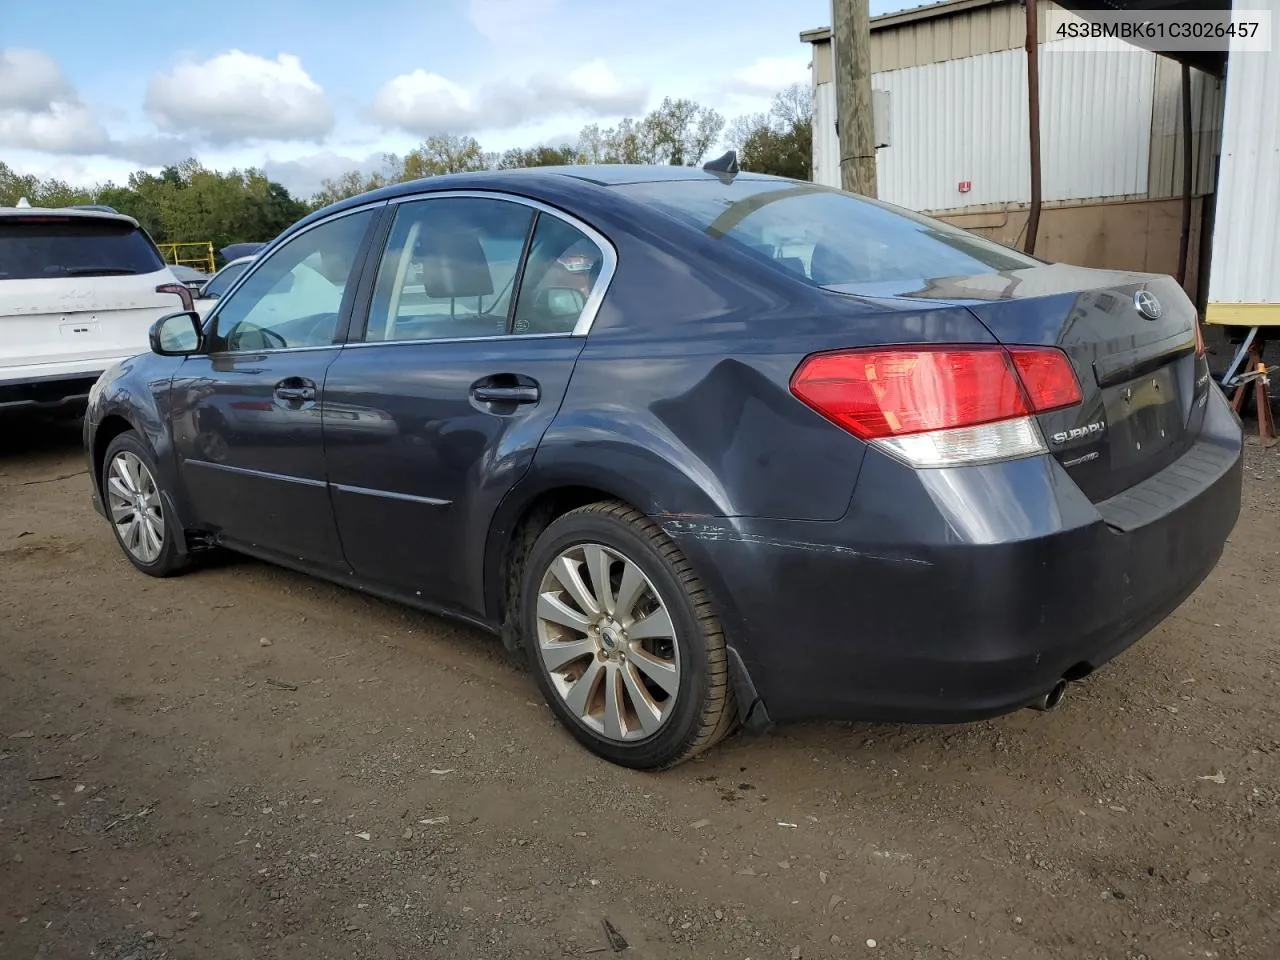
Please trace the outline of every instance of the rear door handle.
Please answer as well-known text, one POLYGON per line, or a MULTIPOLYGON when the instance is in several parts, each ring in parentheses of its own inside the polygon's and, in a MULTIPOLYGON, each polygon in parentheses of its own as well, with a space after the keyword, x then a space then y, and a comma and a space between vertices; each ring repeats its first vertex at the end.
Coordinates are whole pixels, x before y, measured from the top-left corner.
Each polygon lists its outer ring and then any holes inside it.
POLYGON ((537 386, 492 386, 478 385, 472 389, 472 395, 476 401, 487 403, 508 403, 525 404, 538 402, 541 395, 537 386))

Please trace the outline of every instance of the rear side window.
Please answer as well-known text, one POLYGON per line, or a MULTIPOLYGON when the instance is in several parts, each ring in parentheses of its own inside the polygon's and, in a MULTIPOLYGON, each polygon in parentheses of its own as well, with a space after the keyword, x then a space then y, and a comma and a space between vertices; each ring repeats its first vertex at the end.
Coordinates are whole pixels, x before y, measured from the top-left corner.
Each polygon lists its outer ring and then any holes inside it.
POLYGON ((786 271, 821 285, 832 287, 889 287, 905 290, 923 280, 1021 269, 1038 265, 1039 261, 950 225, 885 204, 816 185, 762 180, 739 180, 733 183, 697 180, 641 183, 618 186, 619 190, 711 236, 736 245, 786 271))
POLYGON ((161 270, 164 265, 155 247, 141 229, 125 221, 75 217, 0 217, 0 279, 39 279, 147 274, 161 270))

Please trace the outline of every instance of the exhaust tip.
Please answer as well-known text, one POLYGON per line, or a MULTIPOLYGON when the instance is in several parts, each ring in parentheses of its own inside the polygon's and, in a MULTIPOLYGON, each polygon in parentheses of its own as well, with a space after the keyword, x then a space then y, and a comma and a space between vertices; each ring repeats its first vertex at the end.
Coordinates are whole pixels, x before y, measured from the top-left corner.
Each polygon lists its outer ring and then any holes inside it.
POLYGON ((1059 679, 1049 691, 1031 702, 1029 706, 1034 709, 1041 711, 1047 711, 1056 708, 1065 696, 1068 684, 1067 679, 1059 679))

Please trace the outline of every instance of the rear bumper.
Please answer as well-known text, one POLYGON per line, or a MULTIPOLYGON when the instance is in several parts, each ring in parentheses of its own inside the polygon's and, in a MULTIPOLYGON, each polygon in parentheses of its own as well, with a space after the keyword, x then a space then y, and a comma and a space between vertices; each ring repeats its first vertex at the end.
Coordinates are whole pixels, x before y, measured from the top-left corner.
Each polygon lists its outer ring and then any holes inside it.
POLYGON ((87 399, 90 389, 103 372, 118 361, 113 359, 95 359, 90 361, 73 361, 0 368, 0 411, 29 409, 52 410, 69 407, 83 406, 87 399))
POLYGON ((1053 459, 1044 457, 964 470, 915 472, 883 457, 868 456, 850 512, 837 523, 687 518, 663 522, 706 582, 769 715, 776 719, 825 718, 954 723, 1006 713, 1049 691, 1061 677, 1077 678, 1111 659, 1171 614, 1213 569, 1240 512, 1242 432, 1218 390, 1213 390, 1200 439, 1188 454, 1141 486, 1096 506, 1085 499, 1053 459))

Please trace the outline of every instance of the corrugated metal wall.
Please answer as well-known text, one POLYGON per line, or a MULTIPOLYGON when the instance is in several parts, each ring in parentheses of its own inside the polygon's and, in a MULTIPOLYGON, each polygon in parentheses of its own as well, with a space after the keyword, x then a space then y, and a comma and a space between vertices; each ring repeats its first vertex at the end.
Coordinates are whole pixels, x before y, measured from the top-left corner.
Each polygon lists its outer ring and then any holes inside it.
MULTIPOLYGON (((911 20, 894 26, 895 15, 873 18, 870 49, 873 74, 1015 48, 1023 48, 1025 41, 1025 7, 1020 3, 999 3, 941 17, 911 20)), ((1041 37, 1046 36, 1050 11, 1057 9, 1055 4, 1045 2, 1037 6, 1041 37)))
POLYGON ((1269 53, 1231 53, 1228 64, 1219 180, 1211 263, 1210 318, 1213 304, 1243 303, 1280 305, 1280 125, 1277 119, 1277 95, 1280 91, 1280 48, 1274 47, 1269 53))
POLYGON ((834 187, 841 187, 840 153, 836 126, 834 120, 836 113, 836 96, 834 82, 818 83, 814 89, 813 150, 813 180, 817 183, 834 187))
MULTIPOLYGON (((917 210, 944 210, 995 203, 1030 201, 1030 181, 1027 158, 1026 61, 1021 50, 1003 51, 875 74, 872 87, 890 91, 891 146, 878 151, 878 185, 880 198, 917 210), (958 189, 963 180, 972 184, 967 194, 958 189)), ((1046 201, 1144 195, 1148 189, 1155 55, 1141 50, 1052 52, 1047 44, 1041 51, 1041 136, 1043 164, 1043 196, 1046 201)))
MULTIPOLYGON (((1182 196, 1182 175, 1181 65, 1167 57, 1156 57, 1153 109, 1151 120, 1151 153, 1147 193, 1151 200, 1182 196)), ((1193 190, 1199 194, 1212 192, 1214 157, 1221 134, 1222 84, 1218 78, 1194 69, 1191 73, 1193 150, 1193 190)))

